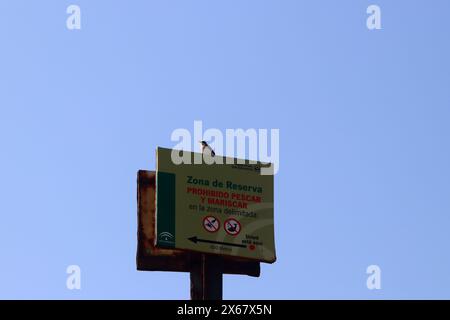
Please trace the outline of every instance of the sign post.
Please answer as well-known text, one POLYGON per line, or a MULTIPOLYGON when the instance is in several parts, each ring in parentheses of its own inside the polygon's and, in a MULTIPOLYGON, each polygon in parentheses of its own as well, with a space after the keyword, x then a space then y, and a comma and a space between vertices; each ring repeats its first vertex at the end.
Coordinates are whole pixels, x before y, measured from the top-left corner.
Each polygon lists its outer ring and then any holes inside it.
MULTIPOLYGON (((137 269, 144 271, 177 271, 190 273, 191 300, 222 300, 223 274, 239 274, 260 277, 260 262, 274 263, 275 254, 273 223, 273 176, 261 176, 259 170, 261 164, 198 164, 184 164, 176 165, 171 161, 171 149, 157 148, 157 172, 142 170, 138 172, 138 236, 137 269)), ((187 153, 189 157, 194 157, 195 153, 187 153)))
POLYGON ((192 268, 190 273, 191 291, 191 300, 222 300, 223 274, 221 267, 221 262, 220 257, 208 254, 199 254, 191 253, 191 266, 192 268))

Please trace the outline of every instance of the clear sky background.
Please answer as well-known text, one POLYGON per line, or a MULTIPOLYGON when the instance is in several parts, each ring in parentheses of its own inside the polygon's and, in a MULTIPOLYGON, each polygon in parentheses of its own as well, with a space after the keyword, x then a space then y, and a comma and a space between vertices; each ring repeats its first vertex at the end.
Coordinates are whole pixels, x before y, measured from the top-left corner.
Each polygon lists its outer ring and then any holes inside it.
POLYGON ((170 136, 177 127, 193 130, 193 120, 202 120, 205 128, 280 128, 280 169, 275 178, 275 211, 277 263, 262 266, 262 277, 224 276, 224 297, 228 299, 393 298, 450 298, 450 124, 450 1, 324 0, 217 0, 49 1, 1 0, 0 11, 0 298, 61 298, 189 299, 189 274, 136 271, 136 171, 155 168, 155 147, 173 147, 170 136), (72 3, 81 6, 82 30, 70 32, 66 27, 66 7, 72 3), (372 3, 382 7, 382 30, 371 31, 366 28, 366 9, 372 3), (382 269, 382 290, 366 289, 366 268, 373 263, 382 269), (66 289, 67 265, 80 265, 82 274, 80 291, 66 289))

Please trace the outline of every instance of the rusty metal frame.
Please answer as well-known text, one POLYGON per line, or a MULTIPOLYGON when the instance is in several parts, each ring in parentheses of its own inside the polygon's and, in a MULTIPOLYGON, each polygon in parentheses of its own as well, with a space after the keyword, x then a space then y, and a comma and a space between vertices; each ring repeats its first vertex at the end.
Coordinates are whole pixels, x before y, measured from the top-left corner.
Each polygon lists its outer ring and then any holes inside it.
POLYGON ((138 229, 137 236, 138 240, 136 261, 137 265, 137 270, 144 271, 158 271, 191 272, 191 297, 194 299, 221 299, 222 295, 222 274, 237 274, 255 277, 260 277, 260 262, 246 259, 232 257, 228 257, 177 250, 156 248, 154 244, 155 210, 156 173, 152 171, 139 170, 137 174, 137 199, 138 229))

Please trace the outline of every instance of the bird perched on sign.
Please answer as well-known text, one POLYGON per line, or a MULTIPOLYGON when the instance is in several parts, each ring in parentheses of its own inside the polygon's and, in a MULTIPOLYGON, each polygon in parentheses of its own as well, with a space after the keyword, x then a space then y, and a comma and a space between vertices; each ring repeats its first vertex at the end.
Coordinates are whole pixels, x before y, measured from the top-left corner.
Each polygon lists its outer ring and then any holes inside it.
POLYGON ((205 154, 205 153, 212 156, 213 158, 215 155, 215 154, 214 150, 210 147, 206 141, 200 141, 202 148, 202 153, 205 154))

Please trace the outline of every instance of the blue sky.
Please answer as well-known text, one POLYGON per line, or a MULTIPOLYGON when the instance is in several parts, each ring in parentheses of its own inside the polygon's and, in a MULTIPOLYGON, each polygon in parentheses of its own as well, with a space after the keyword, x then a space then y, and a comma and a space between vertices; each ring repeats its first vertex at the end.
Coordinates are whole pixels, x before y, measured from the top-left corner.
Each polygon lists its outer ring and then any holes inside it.
POLYGON ((136 234, 136 170, 155 168, 155 147, 173 147, 170 136, 177 127, 193 130, 193 120, 202 120, 205 128, 280 128, 280 169, 275 178, 275 227, 278 262, 262 266, 262 277, 224 276, 224 297, 230 299, 345 299, 450 298, 450 231, 450 148, 450 55, 448 15, 450 4, 447 0, 425 1, 244 0, 98 1, 3 0, 0 4, 0 208, 0 298, 117 299, 189 299, 189 274, 137 272, 135 268, 136 234), (382 30, 369 31, 366 26, 366 8, 373 3, 382 7, 382 30), (71 3, 81 6, 82 30, 69 31, 66 27, 66 9, 71 3), (82 271, 82 290, 66 289, 66 266, 78 264, 82 271), (366 268, 373 263, 382 269, 382 290, 366 289, 366 268))

